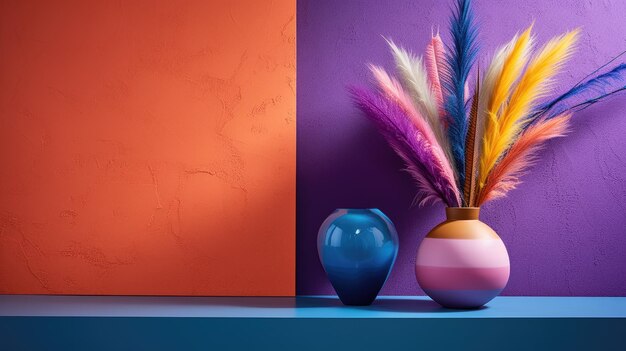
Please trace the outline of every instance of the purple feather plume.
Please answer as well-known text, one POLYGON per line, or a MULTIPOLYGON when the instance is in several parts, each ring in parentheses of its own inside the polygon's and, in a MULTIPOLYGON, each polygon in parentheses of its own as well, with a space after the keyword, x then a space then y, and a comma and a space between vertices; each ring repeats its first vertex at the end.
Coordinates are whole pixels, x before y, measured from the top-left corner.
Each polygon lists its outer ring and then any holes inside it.
POLYGON ((416 128, 401 107, 377 93, 351 86, 349 90, 356 104, 376 126, 396 153, 401 157, 407 166, 406 170, 410 173, 416 182, 419 190, 416 200, 420 206, 430 202, 443 201, 448 207, 460 206, 454 191, 454 180, 450 181, 445 175, 440 163, 436 159, 432 146, 416 128))

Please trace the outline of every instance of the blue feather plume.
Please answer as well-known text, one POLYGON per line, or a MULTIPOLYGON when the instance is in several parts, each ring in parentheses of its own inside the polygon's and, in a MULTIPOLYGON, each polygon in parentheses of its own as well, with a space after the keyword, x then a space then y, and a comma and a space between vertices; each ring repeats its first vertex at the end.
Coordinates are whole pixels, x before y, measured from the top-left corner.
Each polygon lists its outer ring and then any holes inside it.
POLYGON ((626 91, 626 84, 616 89, 598 96, 588 99, 569 108, 565 111, 571 111, 575 112, 583 110, 590 106, 618 93, 626 91))
POLYGON ((448 45, 448 53, 445 58, 449 70, 443 74, 443 88, 446 93, 445 104, 448 121, 448 134, 450 141, 452 154, 459 177, 459 186, 464 185, 465 173, 465 140, 468 126, 466 101, 465 96, 465 86, 469 74, 478 54, 477 38, 478 30, 474 20, 474 16, 471 6, 471 0, 457 0, 450 24, 451 28, 452 45, 448 45))
POLYGON ((609 71, 587 80, 576 85, 566 92, 552 100, 545 103, 539 107, 537 112, 532 116, 531 123, 543 116, 550 118, 560 115, 565 112, 575 109, 581 106, 587 107, 621 90, 620 88, 624 86, 626 82, 626 63, 621 63, 609 71), (581 98, 585 98, 584 102, 580 102, 581 98))

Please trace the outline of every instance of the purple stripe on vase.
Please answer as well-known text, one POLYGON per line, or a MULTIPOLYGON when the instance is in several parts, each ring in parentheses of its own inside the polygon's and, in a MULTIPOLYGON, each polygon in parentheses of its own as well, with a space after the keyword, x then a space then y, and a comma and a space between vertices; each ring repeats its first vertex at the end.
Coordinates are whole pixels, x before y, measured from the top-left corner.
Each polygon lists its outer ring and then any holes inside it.
POLYGON ((495 297, 498 296, 502 289, 483 290, 443 290, 423 289, 426 294, 438 303, 445 307, 451 308, 468 309, 478 308, 484 305, 495 297))
POLYGON ((484 268, 472 267, 437 267, 416 265, 416 274, 422 288, 425 289, 450 290, 483 290, 502 289, 508 281, 510 269, 508 265, 504 267, 488 267, 484 268))

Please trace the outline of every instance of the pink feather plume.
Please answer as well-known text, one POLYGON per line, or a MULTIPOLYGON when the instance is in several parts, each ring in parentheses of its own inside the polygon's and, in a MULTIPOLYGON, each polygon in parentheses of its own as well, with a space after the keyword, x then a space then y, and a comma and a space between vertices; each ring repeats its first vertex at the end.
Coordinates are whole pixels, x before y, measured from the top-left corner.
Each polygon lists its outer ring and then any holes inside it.
POLYGON ((442 120, 445 121, 445 114, 443 92, 441 82, 444 75, 449 74, 448 69, 445 63, 445 50, 444 45, 438 33, 433 36, 425 51, 426 65, 429 81, 439 108, 439 115, 442 120))

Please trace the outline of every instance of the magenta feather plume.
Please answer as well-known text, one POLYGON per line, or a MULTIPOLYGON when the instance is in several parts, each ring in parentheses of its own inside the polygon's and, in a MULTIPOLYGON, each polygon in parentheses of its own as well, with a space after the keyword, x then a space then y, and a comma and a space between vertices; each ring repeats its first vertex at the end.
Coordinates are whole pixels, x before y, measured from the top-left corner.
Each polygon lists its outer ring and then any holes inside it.
MULTIPOLYGON (((452 157, 446 153, 442 144, 437 137, 432 127, 428 122, 427 118, 414 106, 412 101, 408 94, 397 80, 389 76, 384 69, 378 66, 371 65, 370 68, 382 94, 395 103, 405 112, 421 135, 431 146, 436 159, 444 173, 444 176, 452 180, 456 179, 455 173, 451 163, 452 157)), ((445 138, 441 141, 447 141, 445 138)))
POLYGON ((448 206, 458 206, 460 202, 460 196, 453 177, 451 180, 442 166, 442 161, 436 149, 416 127, 402 107, 395 101, 386 98, 380 94, 356 87, 350 87, 349 90, 356 104, 376 126, 396 153, 402 158, 406 165, 406 170, 411 174, 418 186, 416 201, 420 205, 432 202, 442 201, 448 206))

